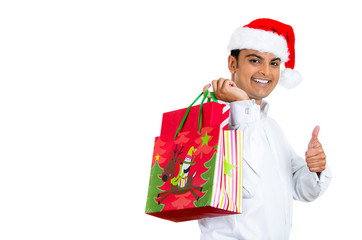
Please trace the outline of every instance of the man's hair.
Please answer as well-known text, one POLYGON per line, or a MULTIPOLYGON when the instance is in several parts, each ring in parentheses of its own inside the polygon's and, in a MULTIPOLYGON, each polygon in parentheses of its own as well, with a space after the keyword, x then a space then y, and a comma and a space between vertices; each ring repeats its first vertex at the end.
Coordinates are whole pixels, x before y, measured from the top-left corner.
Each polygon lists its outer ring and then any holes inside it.
POLYGON ((240 51, 240 49, 233 49, 232 51, 231 49, 230 55, 234 57, 235 57, 237 66, 235 67, 238 67, 238 58, 240 51))

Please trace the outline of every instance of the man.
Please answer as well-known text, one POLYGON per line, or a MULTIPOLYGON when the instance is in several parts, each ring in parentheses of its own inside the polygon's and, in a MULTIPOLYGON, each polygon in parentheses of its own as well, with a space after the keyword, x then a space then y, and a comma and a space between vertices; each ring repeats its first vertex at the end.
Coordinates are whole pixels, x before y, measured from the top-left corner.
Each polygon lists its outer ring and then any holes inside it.
POLYGON ((243 130, 245 138, 244 147, 243 172, 243 213, 224 217, 210 218, 199 220, 201 239, 215 240, 232 239, 245 239, 249 240, 270 239, 281 240, 289 238, 292 218, 292 200, 313 201, 325 191, 331 180, 330 170, 326 164, 326 157, 321 144, 318 140, 319 126, 314 129, 304 159, 296 155, 288 143, 282 131, 275 121, 267 115, 268 105, 263 99, 271 93, 278 83, 289 88, 298 84, 301 80, 301 76, 294 69, 295 60, 294 47, 294 33, 292 27, 271 19, 258 19, 243 27, 236 29, 230 40, 228 48, 231 52, 228 61, 228 67, 231 74, 231 80, 221 78, 204 87, 204 91, 212 85, 214 93, 217 99, 230 103, 230 128, 243 130), (280 73, 282 63, 286 68, 280 73))

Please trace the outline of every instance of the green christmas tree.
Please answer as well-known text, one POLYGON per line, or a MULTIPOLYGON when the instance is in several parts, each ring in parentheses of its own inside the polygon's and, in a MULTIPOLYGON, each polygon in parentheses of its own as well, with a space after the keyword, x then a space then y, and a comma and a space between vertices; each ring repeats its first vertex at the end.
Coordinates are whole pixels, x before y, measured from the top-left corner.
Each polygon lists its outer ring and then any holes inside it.
POLYGON ((203 191, 201 192, 205 193, 199 200, 194 202, 194 205, 197 207, 209 206, 210 204, 211 199, 212 195, 213 179, 215 170, 215 164, 217 155, 216 152, 215 152, 210 160, 204 163, 204 165, 208 170, 201 174, 201 178, 206 181, 202 186, 203 187, 203 191))
POLYGON ((153 213, 162 211, 164 204, 159 205, 157 201, 156 200, 158 194, 163 191, 159 189, 164 183, 161 179, 160 177, 162 174, 163 169, 160 167, 158 162, 157 160, 151 170, 149 185, 148 193, 145 212, 148 213, 153 213))

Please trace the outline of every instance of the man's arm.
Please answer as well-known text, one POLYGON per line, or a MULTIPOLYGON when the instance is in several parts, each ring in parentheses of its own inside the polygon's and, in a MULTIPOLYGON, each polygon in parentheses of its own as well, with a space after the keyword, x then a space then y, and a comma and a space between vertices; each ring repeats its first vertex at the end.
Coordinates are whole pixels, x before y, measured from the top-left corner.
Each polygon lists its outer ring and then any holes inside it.
POLYGON ((318 136, 320 128, 318 125, 313 131, 311 140, 308 145, 308 149, 306 152, 306 158, 305 160, 299 157, 291 149, 292 155, 292 167, 294 187, 293 195, 294 199, 302 201, 312 201, 321 195, 322 195, 329 185, 331 180, 331 173, 329 168, 326 162, 326 156, 322 147, 318 139, 318 136))

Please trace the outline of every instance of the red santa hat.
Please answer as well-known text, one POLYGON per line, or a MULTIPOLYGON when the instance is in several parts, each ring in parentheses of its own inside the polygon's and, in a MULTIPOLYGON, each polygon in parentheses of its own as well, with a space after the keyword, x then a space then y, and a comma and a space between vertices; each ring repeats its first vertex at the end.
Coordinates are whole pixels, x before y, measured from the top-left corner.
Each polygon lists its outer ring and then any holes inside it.
POLYGON ((261 19, 257 19, 241 28, 236 29, 231 37, 227 48, 229 51, 237 49, 251 49, 259 51, 271 53, 280 58, 286 67, 282 72, 279 80, 279 84, 287 88, 292 88, 297 86, 302 81, 302 77, 298 72, 294 70, 295 62, 295 47, 294 49, 295 39, 293 27, 272 19, 263 18, 261 19))

